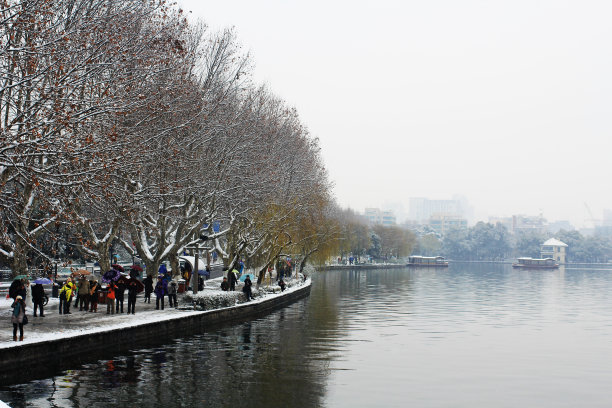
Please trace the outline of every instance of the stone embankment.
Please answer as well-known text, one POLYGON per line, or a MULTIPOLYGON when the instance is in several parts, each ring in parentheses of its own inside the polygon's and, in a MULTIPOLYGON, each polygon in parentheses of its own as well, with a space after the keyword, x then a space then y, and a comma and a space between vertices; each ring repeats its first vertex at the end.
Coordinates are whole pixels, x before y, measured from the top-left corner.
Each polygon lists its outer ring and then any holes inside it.
POLYGON ((45 313, 45 317, 31 317, 31 311, 27 311, 31 323, 24 327, 24 342, 12 342, 12 326, 10 322, 10 309, 2 311, 2 335, 0 341, 0 383, 4 384, 17 383, 33 379, 46 377, 62 370, 77 366, 82 363, 101 359, 134 349, 151 346, 184 336, 203 332, 211 328, 252 319, 288 305, 310 294, 311 282, 309 278, 303 283, 294 285, 283 292, 264 296, 251 301, 224 308, 202 311, 173 309, 156 310, 150 305, 144 306, 139 296, 135 315, 118 314, 114 315, 106 315, 106 305, 99 304, 98 313, 81 312, 73 307, 71 315, 58 315, 57 310, 57 300, 50 304, 45 313), (41 326, 37 329, 33 330, 37 323, 41 326))

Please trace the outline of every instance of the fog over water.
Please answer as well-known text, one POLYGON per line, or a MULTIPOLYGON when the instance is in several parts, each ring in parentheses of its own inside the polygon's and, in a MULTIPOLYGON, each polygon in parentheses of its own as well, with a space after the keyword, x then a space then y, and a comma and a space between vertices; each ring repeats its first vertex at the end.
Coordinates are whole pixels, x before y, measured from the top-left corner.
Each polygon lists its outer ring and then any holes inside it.
POLYGON ((177 332, 177 338, 155 347, 138 349, 129 354, 109 355, 53 377, 11 387, 0 387, 0 399, 16 406, 91 406, 92 402, 138 404, 145 400, 152 406, 193 406, 197 404, 239 407, 407 407, 520 407, 608 407, 612 402, 609 392, 612 339, 612 270, 600 267, 591 269, 567 268, 551 271, 517 271, 507 264, 452 264, 448 269, 398 269, 363 271, 335 271, 315 274, 310 297, 255 321, 183 338, 177 332))
POLYGON ((268 83, 272 90, 296 108, 313 134, 320 138, 323 153, 340 204, 360 211, 369 206, 403 206, 407 212, 409 198, 451 199, 454 194, 463 194, 474 207, 477 219, 516 214, 543 215, 549 220, 569 220, 575 227, 590 226, 585 201, 599 220, 604 209, 612 207, 612 190, 607 186, 611 174, 607 156, 612 147, 612 122, 607 118, 612 108, 612 53, 606 52, 612 29, 608 18, 612 13, 612 3, 603 0, 575 1, 425 1, 314 1, 305 2, 228 0, 224 1, 179 0, 179 4, 195 19, 202 18, 213 29, 233 26, 245 50, 251 51, 255 65, 254 80, 268 83))

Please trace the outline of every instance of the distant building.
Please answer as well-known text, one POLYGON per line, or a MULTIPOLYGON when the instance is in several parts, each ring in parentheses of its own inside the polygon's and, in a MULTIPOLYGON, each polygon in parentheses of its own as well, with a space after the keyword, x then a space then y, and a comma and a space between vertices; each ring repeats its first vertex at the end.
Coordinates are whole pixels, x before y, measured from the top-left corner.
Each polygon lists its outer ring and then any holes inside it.
POLYGON ((372 224, 380 224, 388 226, 396 225, 396 218, 393 212, 388 210, 381 211, 379 208, 366 208, 364 215, 367 220, 372 224))
POLYGON ((438 214, 434 214, 429 218, 428 225, 438 234, 442 236, 451 229, 456 228, 467 229, 467 219, 454 215, 438 214))
POLYGON ((512 232, 513 224, 513 218, 511 217, 489 217, 488 223, 492 224, 493 225, 501 224, 502 225, 506 228, 508 232, 512 232))
POLYGON ((551 258, 557 262, 561 264, 565 264, 567 260, 566 257, 566 250, 568 245, 557 239, 552 238, 544 242, 541 246, 541 258, 551 258))
POLYGON ((555 234, 559 232, 561 230, 571 231, 575 229, 568 220, 559 220, 559 221, 549 222, 547 226, 547 231, 551 234, 555 234))
POLYGON ((457 216, 464 216, 461 203, 459 200, 430 200, 426 198, 410 198, 409 219, 421 223, 425 223, 435 214, 443 214, 457 216))
POLYGON ((531 231, 543 234, 545 234, 547 230, 547 223, 545 218, 541 215, 536 216, 516 215, 512 215, 512 233, 527 232, 531 231))

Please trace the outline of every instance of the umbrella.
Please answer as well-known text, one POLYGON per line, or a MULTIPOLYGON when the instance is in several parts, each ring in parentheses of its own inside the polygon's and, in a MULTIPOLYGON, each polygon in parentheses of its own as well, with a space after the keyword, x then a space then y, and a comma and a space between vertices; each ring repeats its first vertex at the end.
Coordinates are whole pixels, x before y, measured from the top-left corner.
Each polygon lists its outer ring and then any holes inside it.
POLYGON ((102 276, 102 282, 105 283, 109 283, 109 282, 118 280, 121 276, 120 272, 116 269, 112 269, 108 271, 102 276))
POLYGON ((112 264, 111 266, 112 268, 121 272, 124 272, 124 268, 121 265, 117 264, 112 264))
POLYGON ((79 275, 90 275, 91 273, 91 271, 83 269, 80 269, 76 271, 76 274, 79 275))
POLYGON ((202 276, 208 276, 210 275, 209 271, 201 269, 199 271, 198 269, 198 274, 202 276))
POLYGON ((29 276, 21 274, 23 275, 19 275, 13 278, 13 280, 29 279, 28 278, 28 277, 29 276))
POLYGON ((45 278, 39 278, 35 280, 34 279, 33 283, 38 284, 49 284, 53 283, 53 281, 49 279, 45 278))
POLYGON ((143 268, 139 265, 138 265, 135 264, 130 267, 131 270, 134 270, 138 272, 143 272, 143 268))
POLYGON ((247 276, 253 281, 255 279, 255 275, 253 274, 250 273, 242 275, 239 279, 241 281, 245 281, 247 276))

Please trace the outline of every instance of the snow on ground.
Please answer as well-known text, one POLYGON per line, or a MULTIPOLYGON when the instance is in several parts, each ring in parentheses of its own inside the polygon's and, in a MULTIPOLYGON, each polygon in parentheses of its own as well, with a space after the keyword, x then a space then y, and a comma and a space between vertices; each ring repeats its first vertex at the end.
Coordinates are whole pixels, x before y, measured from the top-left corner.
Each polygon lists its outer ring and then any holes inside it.
MULTIPOLYGON (((204 314, 212 311, 200 311, 169 308, 167 300, 165 310, 155 310, 155 298, 154 294, 150 304, 143 303, 141 294, 136 301, 136 315, 122 314, 106 314, 106 304, 98 304, 98 313, 80 312, 77 308, 71 307, 71 315, 62 315, 58 314, 59 299, 51 297, 45 311, 45 317, 32 318, 32 310, 27 309, 29 324, 24 326, 24 340, 18 342, 12 341, 12 325, 10 321, 12 299, 1 298, 0 303, 0 350, 22 345, 115 330, 151 323, 181 318, 189 314, 204 314)), ((228 307, 240 307, 255 303, 260 303, 275 297, 290 293, 310 283, 310 278, 304 283, 294 280, 288 282, 288 287, 282 293, 276 285, 276 293, 272 292, 273 287, 260 287, 257 298, 249 302, 235 304, 228 307)), ((222 292, 219 288, 221 279, 213 279, 206 282, 206 289, 198 293, 197 297, 216 296, 235 296, 240 291, 240 287, 234 292, 222 292)), ((185 307, 187 299, 186 295, 182 293, 179 297, 179 305, 185 307)), ((127 299, 124 303, 124 310, 127 311, 127 299)))

